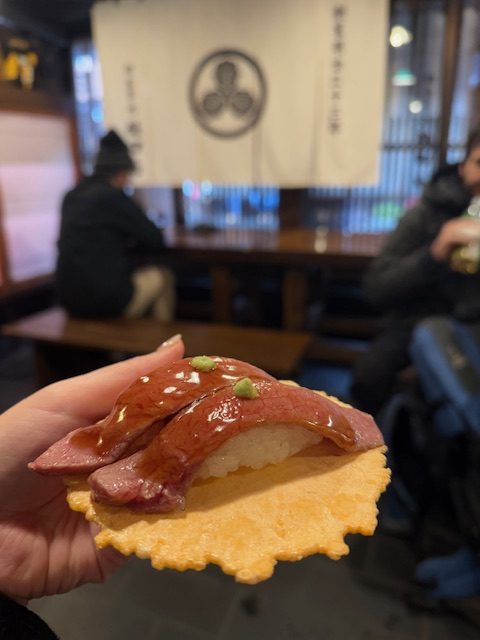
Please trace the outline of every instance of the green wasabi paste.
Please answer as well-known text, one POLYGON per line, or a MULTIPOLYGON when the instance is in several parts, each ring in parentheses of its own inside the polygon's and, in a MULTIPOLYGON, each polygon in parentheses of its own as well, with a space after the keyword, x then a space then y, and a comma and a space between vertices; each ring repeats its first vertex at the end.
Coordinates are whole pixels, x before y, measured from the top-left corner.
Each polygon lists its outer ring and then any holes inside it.
POLYGON ((257 390, 253 384, 250 378, 243 378, 236 383, 233 388, 234 394, 238 397, 242 398, 253 399, 258 398, 259 394, 257 390))
POLYGON ((190 365, 194 368, 198 370, 206 372, 213 371, 217 366, 216 362, 211 358, 207 356, 196 356, 190 361, 190 365))

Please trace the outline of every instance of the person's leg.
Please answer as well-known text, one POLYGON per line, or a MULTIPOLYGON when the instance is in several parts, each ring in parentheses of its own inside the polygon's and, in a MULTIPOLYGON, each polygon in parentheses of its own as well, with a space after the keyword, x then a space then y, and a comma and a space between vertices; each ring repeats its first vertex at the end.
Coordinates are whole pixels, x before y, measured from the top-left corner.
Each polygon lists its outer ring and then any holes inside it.
POLYGON ((165 269, 161 269, 157 267, 142 267, 144 268, 135 270, 132 275, 133 287, 133 295, 130 301, 124 310, 123 315, 128 318, 142 318, 152 307, 154 317, 163 320, 171 320, 173 316, 172 296, 170 289, 172 286, 168 276, 169 272, 165 269), (166 313, 157 316, 155 313, 155 307, 164 296, 166 297, 165 309, 170 309, 171 316, 166 313))
POLYGON ((384 332, 374 341, 366 353, 361 356, 354 365, 351 393, 351 401, 356 407, 373 415, 377 414, 382 407, 389 398, 393 390, 397 374, 409 364, 408 347, 411 336, 410 330, 395 330, 391 329, 384 332))
POLYGON ((158 320, 166 322, 173 320, 175 316, 176 295, 175 282, 174 276, 171 270, 166 268, 159 269, 162 280, 162 285, 161 292, 154 301, 152 308, 151 315, 158 320))

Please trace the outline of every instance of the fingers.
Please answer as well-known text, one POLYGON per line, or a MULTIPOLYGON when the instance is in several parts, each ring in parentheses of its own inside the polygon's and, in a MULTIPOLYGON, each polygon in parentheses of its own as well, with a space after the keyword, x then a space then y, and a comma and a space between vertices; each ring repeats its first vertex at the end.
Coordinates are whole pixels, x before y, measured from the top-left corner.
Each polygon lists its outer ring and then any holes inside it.
POLYGON ((480 239, 480 225, 478 220, 466 218, 457 218, 448 222, 449 237, 455 242, 469 241, 472 239, 480 239))
POLYGON ((457 247, 480 241, 480 225, 478 220, 459 217, 452 219, 444 224, 440 232, 434 240, 431 246, 431 251, 432 255, 437 261, 442 262, 448 261, 453 250, 457 247))
MULTIPOLYGON (((93 549, 98 561, 99 573, 100 582, 104 582, 115 571, 121 567, 127 562, 128 558, 117 551, 112 547, 107 547, 103 549, 98 549, 93 542, 93 549)), ((96 522, 91 522, 90 528, 93 539, 102 529, 96 522)))
POLYGON ((117 396, 137 378, 153 370, 183 357, 184 351, 184 345, 181 336, 174 336, 153 353, 132 358, 94 371, 87 374, 56 383, 42 390, 28 400, 34 400, 37 407, 48 411, 65 413, 83 419, 86 424, 93 422, 108 414, 117 396))

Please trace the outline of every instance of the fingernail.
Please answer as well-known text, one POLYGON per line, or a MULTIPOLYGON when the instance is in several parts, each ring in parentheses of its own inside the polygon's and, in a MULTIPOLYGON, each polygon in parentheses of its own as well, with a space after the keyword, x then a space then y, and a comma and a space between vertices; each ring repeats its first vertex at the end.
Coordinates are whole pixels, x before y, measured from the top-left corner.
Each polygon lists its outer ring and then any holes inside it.
POLYGON ((176 334, 171 337, 162 343, 157 349, 157 351, 162 349, 167 348, 175 344, 180 341, 181 341, 182 337, 182 335, 180 334, 176 334))

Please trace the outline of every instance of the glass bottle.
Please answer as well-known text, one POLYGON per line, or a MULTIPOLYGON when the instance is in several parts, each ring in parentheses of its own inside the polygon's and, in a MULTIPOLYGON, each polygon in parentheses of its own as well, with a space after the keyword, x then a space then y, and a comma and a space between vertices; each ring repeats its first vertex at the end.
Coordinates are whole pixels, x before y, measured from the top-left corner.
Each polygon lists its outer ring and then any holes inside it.
MULTIPOLYGON (((476 274, 480 269, 480 239, 473 239, 470 243, 456 248, 452 253, 450 261, 451 268, 462 274, 476 274)), ((475 196, 471 201, 463 216, 477 220, 480 225, 480 196, 475 196)))

